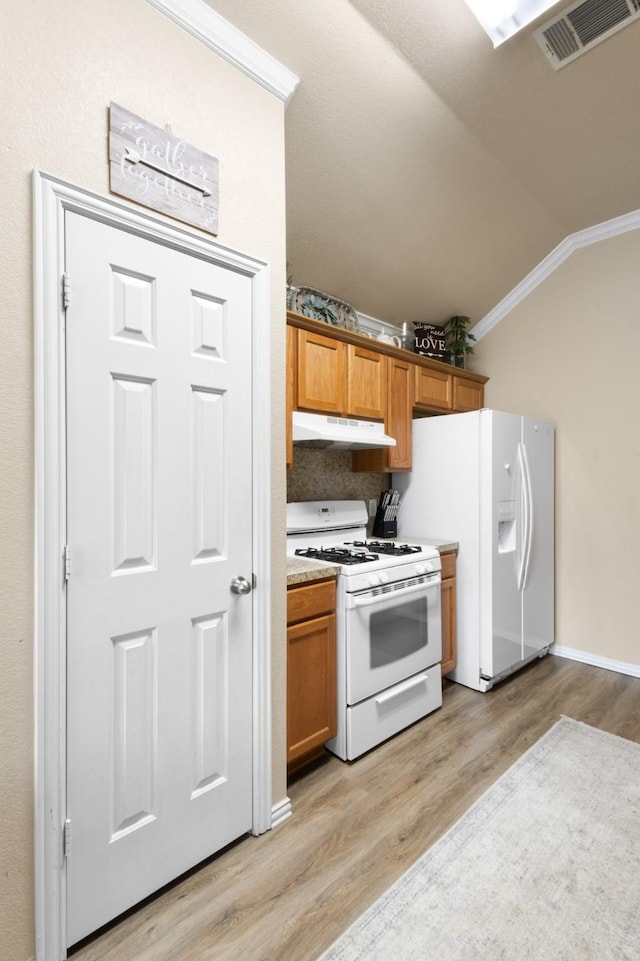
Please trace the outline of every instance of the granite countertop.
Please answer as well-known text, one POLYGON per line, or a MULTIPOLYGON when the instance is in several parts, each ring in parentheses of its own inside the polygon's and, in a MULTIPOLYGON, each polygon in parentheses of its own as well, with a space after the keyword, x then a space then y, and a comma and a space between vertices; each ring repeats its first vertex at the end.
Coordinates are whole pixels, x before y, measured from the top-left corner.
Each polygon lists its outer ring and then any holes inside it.
POLYGON ((300 584, 337 576, 339 569, 339 565, 332 564, 322 561, 316 561, 305 558, 287 556, 287 586, 300 584))
POLYGON ((453 551, 457 553, 459 546, 458 542, 452 541, 450 539, 425 537, 414 537, 410 534, 403 533, 394 538, 379 538, 379 540, 392 540, 404 544, 425 545, 434 547, 438 550, 440 554, 453 551))
POLYGON ((433 546, 438 550, 440 554, 453 551, 457 553, 459 546, 458 542, 442 538, 414 538, 410 536, 402 537, 403 541, 416 544, 433 546))

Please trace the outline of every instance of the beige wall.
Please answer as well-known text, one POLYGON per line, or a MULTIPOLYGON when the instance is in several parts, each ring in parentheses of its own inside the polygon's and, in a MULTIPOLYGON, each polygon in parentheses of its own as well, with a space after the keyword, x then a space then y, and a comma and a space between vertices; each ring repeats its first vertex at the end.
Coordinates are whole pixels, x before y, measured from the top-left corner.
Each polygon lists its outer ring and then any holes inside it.
POLYGON ((640 534, 640 441, 637 367, 640 347, 640 229, 575 252, 477 345, 473 368, 491 376, 486 389, 486 406, 548 418, 556 424, 556 637, 557 645, 640 668, 640 598, 637 547, 640 534))
POLYGON ((33 0, 3 19, 0 88, 3 122, 1 197, 3 238, 0 277, 3 304, 0 361, 0 523, 3 548, 0 557, 0 711, 0 793, 0 958, 23 961, 34 955, 33 918, 33 710, 32 677, 33 536, 32 171, 36 167, 103 194, 108 194, 107 138, 109 101, 114 101, 220 158, 220 243, 270 262, 273 348, 273 553, 274 801, 286 796, 284 760, 284 451, 284 287, 285 265, 284 179, 284 108, 281 102, 197 42, 143 0, 112 0, 108 3, 88 3, 81 0, 33 0))

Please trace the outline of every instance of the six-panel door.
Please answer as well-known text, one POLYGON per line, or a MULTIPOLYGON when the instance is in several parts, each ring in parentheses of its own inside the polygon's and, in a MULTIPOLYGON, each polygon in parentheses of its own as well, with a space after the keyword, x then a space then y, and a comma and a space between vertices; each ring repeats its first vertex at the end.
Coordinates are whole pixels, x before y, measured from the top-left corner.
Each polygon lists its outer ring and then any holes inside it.
POLYGON ((252 545, 251 490, 251 280, 246 276, 90 219, 67 214, 66 252, 71 298, 67 314, 67 512, 73 571, 68 582, 67 694, 68 716, 67 800, 71 842, 67 862, 67 942, 74 943, 252 827, 252 599, 230 593, 229 584, 236 575, 251 579, 252 545))

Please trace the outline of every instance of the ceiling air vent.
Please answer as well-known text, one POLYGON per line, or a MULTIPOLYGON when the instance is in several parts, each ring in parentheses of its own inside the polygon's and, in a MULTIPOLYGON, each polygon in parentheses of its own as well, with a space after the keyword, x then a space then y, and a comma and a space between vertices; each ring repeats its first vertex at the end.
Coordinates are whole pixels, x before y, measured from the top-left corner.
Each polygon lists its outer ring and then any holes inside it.
POLYGON ((566 8, 532 33, 554 69, 559 69, 614 33, 640 18, 640 0, 583 0, 566 8))

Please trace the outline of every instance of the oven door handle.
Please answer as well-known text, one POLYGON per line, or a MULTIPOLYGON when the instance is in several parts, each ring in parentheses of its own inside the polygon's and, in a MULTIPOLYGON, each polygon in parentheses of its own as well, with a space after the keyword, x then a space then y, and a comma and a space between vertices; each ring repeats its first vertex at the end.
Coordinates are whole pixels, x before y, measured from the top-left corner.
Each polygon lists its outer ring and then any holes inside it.
POLYGON ((441 579, 439 576, 428 581, 407 587, 389 591, 383 591, 379 594, 372 596, 368 593, 358 595, 352 594, 347 596, 347 608, 352 609, 361 608, 383 603, 387 601, 408 597, 417 594, 423 594, 433 588, 440 587, 441 579))
POLYGON ((382 694, 375 697, 375 704, 382 705, 413 689, 424 685, 428 680, 428 674, 424 672, 404 682, 395 686, 390 690, 382 694))

